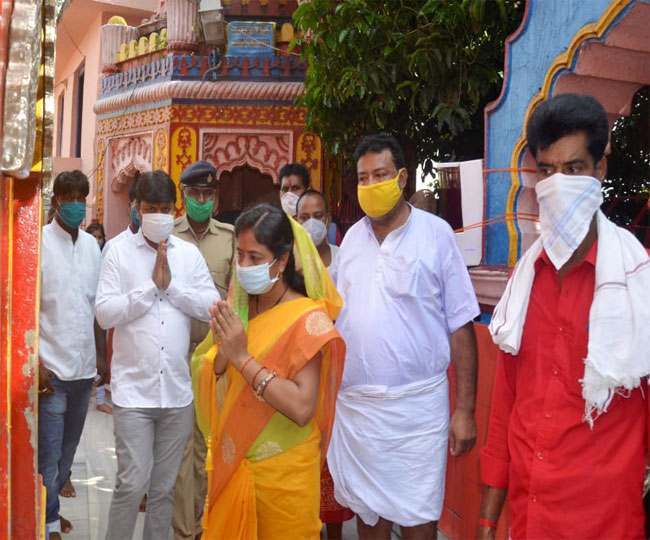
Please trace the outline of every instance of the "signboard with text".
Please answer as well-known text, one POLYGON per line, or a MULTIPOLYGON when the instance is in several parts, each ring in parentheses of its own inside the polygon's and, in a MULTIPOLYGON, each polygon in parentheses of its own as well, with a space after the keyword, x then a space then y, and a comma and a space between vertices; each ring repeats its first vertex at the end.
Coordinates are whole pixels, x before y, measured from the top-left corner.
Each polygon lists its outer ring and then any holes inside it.
POLYGON ((275 22, 252 22, 238 21, 227 24, 227 56, 251 56, 255 57, 274 56, 275 52, 274 48, 275 44, 275 22))

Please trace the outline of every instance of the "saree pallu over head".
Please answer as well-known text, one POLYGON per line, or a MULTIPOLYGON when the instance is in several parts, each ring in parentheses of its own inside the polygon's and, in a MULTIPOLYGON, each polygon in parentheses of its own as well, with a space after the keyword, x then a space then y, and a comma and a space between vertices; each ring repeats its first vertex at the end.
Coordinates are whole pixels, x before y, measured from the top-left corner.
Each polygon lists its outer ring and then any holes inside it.
MULTIPOLYGON (((324 461, 333 423, 336 399, 342 376, 345 345, 332 322, 343 304, 305 230, 292 220, 296 266, 302 268, 309 297, 284 302, 248 322, 248 297, 235 276, 229 296, 229 303, 248 327, 248 350, 261 365, 278 373, 278 377, 292 379, 316 354, 321 353, 320 385, 314 417, 307 426, 301 427, 289 420, 268 404, 256 398, 250 384, 229 364, 225 376, 216 381, 212 366, 218 350, 210 333, 195 351, 192 366, 197 421, 206 439, 208 450, 206 465, 209 482, 204 521, 208 539, 226 536, 257 538, 255 502, 256 490, 273 483, 280 488, 310 490, 311 477, 291 488, 296 471, 294 464, 303 463, 316 473, 314 495, 318 498, 318 472, 324 461), (277 477, 278 468, 287 470, 284 476, 277 477)), ((314 518, 318 525, 318 505, 316 501, 314 518)))

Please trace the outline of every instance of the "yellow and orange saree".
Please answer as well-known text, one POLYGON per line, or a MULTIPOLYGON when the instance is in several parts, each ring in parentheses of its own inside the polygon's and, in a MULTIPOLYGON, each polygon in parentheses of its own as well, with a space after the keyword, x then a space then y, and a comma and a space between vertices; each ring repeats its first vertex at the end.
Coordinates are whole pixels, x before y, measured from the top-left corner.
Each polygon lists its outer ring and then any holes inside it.
MULTIPOLYGON (((291 379, 320 351, 322 356, 318 399, 314 417, 305 427, 299 426, 266 403, 255 398, 252 388, 232 365, 228 366, 226 376, 216 381, 213 365, 218 350, 210 333, 197 349, 192 362, 197 420, 206 438, 208 449, 206 464, 208 487, 203 523, 205 539, 318 538, 320 533, 320 473, 331 431, 337 394, 342 375, 345 345, 332 322, 342 303, 316 252, 316 260, 304 248, 300 257, 309 296, 280 304, 249 321, 236 279, 228 301, 248 324, 248 351, 264 366, 277 372, 279 377, 291 379)), ((297 247, 304 238, 294 225, 297 247)))

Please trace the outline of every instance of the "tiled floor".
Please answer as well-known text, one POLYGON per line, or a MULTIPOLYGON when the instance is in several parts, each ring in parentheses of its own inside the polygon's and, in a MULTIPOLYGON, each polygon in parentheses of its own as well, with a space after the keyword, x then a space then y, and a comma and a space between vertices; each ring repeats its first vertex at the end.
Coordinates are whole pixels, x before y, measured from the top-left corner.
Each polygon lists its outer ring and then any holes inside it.
MULTIPOLYGON (((64 536, 64 540, 101 540, 105 538, 108 514, 117 468, 113 430, 113 416, 97 411, 93 397, 90 404, 82 437, 76 453, 72 469, 72 481, 76 491, 76 498, 61 498, 61 514, 72 522, 74 530, 64 536)), ((139 514, 134 538, 141 538, 145 514, 139 514)))
MULTIPOLYGON (((93 397, 90 404, 82 437, 76 453, 72 469, 72 481, 76 491, 76 498, 61 498, 61 514, 72 522, 74 528, 70 533, 64 535, 64 540, 101 540, 105 538, 108 514, 117 468, 113 430, 113 416, 97 411, 93 397)), ((357 540, 355 519, 344 523, 343 532, 343 540, 357 540)), ((140 513, 138 518, 134 538, 141 538, 145 514, 140 513)), ((400 535, 394 532, 393 539, 400 539, 400 535)), ((440 532, 439 540, 447 540, 440 532)), ((170 540, 172 535, 170 530, 170 540)))

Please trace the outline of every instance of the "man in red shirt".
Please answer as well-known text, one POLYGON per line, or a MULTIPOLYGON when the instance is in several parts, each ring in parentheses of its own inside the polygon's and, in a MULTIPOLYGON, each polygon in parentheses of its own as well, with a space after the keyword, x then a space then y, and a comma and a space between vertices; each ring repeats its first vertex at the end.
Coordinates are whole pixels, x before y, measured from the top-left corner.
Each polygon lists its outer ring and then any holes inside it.
POLYGON ((621 348, 646 342, 650 321, 647 317, 650 295, 648 287, 635 299, 629 293, 649 280, 650 262, 646 251, 628 234, 610 223, 598 209, 603 200, 598 182, 606 176, 605 149, 610 131, 605 111, 596 100, 586 95, 562 94, 542 103, 534 112, 527 127, 528 146, 536 160, 540 182, 535 186, 540 207, 540 238, 521 259, 495 312, 490 329, 501 350, 497 365, 487 443, 481 453, 482 480, 486 485, 478 531, 479 538, 492 538, 507 495, 510 507, 510 538, 644 538, 643 483, 650 439, 647 368, 650 351, 638 348, 617 366, 600 354, 615 337, 597 317, 604 312, 621 310, 633 313, 619 331, 621 348), (610 251, 612 236, 622 240, 623 258, 610 251), (624 279, 618 284, 601 276, 621 270, 624 279), (634 269, 624 268, 627 255, 636 256, 634 269), (628 377, 623 366, 631 366, 637 377, 628 377), (609 296, 605 306, 601 300, 603 289, 609 296))

